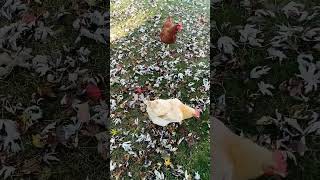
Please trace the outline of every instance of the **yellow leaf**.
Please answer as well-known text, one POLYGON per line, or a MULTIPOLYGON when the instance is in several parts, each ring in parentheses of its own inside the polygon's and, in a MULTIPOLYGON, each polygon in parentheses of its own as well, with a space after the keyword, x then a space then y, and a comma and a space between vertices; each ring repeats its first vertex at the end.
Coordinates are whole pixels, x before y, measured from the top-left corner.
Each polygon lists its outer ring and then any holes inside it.
POLYGON ((164 158, 165 163, 164 163, 166 167, 170 166, 171 164, 171 162, 170 157, 165 157, 167 158, 164 158))
POLYGON ((41 137, 38 133, 37 135, 32 135, 32 143, 35 147, 42 148, 44 147, 44 143, 41 141, 41 137))
POLYGON ((25 124, 29 121, 30 117, 29 119, 26 114, 24 114, 20 116, 21 121, 25 124))
POLYGON ((118 134, 119 132, 119 131, 115 129, 111 129, 111 133, 113 137, 114 136, 118 134))

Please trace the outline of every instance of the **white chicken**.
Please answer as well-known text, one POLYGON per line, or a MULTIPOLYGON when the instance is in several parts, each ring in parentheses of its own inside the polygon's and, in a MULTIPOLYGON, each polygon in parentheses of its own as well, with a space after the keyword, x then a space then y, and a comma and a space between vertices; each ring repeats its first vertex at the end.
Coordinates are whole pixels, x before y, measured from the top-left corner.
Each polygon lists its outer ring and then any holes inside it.
POLYGON ((247 180, 256 178, 263 175, 279 175, 283 177, 287 176, 287 165, 285 155, 284 153, 278 150, 272 151, 265 148, 266 147, 259 146, 247 138, 241 137, 235 134, 228 128, 219 120, 213 117, 212 121, 213 127, 212 132, 213 130, 212 137, 213 141, 212 146, 212 160, 214 163, 212 169, 213 175, 213 179, 222 180, 247 180))
POLYGON ((158 100, 150 101, 146 101, 144 102, 147 106, 146 110, 152 122, 160 126, 166 126, 170 123, 172 123, 177 122, 181 124, 183 120, 188 119, 194 117, 198 119, 200 118, 200 111, 199 109, 191 108, 190 106, 183 104, 180 100, 176 99, 156 99, 158 100))

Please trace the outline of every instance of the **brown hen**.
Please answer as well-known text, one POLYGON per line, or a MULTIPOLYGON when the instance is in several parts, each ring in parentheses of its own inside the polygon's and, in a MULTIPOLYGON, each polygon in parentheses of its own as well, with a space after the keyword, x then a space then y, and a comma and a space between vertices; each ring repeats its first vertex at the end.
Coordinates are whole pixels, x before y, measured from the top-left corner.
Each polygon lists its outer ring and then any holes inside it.
POLYGON ((182 30, 182 23, 180 22, 176 24, 175 25, 171 16, 169 16, 166 20, 163 26, 160 34, 160 38, 161 42, 168 44, 172 44, 176 42, 176 36, 177 32, 181 32, 182 30))

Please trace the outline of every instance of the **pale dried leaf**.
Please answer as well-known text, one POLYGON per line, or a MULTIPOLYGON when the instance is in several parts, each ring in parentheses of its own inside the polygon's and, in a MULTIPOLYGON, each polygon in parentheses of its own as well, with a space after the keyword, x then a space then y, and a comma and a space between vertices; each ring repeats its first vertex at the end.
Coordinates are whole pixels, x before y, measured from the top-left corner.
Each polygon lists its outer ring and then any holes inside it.
POLYGON ((263 95, 267 95, 271 96, 273 95, 271 91, 268 89, 274 89, 274 86, 270 84, 266 84, 262 81, 258 83, 258 86, 260 91, 263 95))
POLYGON ((231 54, 232 56, 234 49, 234 47, 237 47, 237 45, 231 38, 227 36, 222 36, 224 37, 220 37, 217 43, 218 43, 218 47, 220 50, 221 51, 222 51, 227 54, 231 54))
POLYGON ((271 68, 267 66, 256 66, 256 67, 252 69, 250 73, 250 77, 251 79, 255 79, 259 78, 263 75, 268 74, 268 72, 271 68))

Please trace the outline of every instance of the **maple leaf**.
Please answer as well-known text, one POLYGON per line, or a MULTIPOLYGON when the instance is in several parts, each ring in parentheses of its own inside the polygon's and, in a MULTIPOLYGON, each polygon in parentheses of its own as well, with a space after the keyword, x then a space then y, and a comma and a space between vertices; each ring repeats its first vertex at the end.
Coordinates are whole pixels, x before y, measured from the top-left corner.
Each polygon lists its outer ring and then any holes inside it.
POLYGON ((1 142, 0 144, 2 149, 3 149, 9 152, 17 152, 21 150, 21 146, 15 141, 20 140, 20 134, 18 131, 17 127, 16 122, 13 121, 8 119, 0 119, 0 128, 5 130, 6 133, 7 134, 3 136, 3 135, 0 136, 1 142))
POLYGON ((316 132, 316 134, 320 135, 320 121, 316 121, 312 123, 310 123, 310 124, 305 130, 304 132, 308 134, 311 133, 316 132))
POLYGON ((317 84, 320 83, 320 71, 318 71, 315 64, 310 62, 308 62, 302 59, 298 59, 299 67, 300 74, 299 74, 296 76, 302 78, 305 82, 305 93, 308 93, 314 90, 317 90, 317 84))
POLYGON ((307 29, 304 33, 302 37, 303 40, 308 41, 320 41, 320 28, 316 27, 318 28, 315 28, 307 29))
POLYGON ((47 39, 48 35, 53 36, 54 32, 51 28, 53 27, 45 27, 43 22, 39 21, 41 22, 38 22, 38 26, 35 30, 35 32, 34 36, 35 40, 39 40, 43 41, 47 39))
POLYGON ((3 176, 4 180, 5 180, 11 176, 15 172, 16 168, 12 166, 8 166, 2 165, 2 167, 0 171, 0 176, 4 175, 3 176))
POLYGON ((156 177, 155 176, 156 180, 164 180, 165 178, 163 172, 160 173, 159 171, 155 170, 154 169, 154 173, 156 177))
POLYGON ((258 79, 259 78, 263 75, 268 74, 268 72, 271 68, 267 66, 257 66, 251 70, 250 74, 250 78, 254 79, 258 79))
POLYGON ((248 25, 245 25, 244 29, 240 29, 239 32, 241 34, 240 38, 240 42, 250 42, 248 43, 252 46, 256 46, 261 47, 262 45, 260 44, 264 41, 261 39, 257 39, 257 36, 261 31, 254 28, 256 26, 254 25, 246 24, 248 25))
POLYGON ((2 7, 0 11, 0 15, 8 19, 8 20, 12 20, 14 17, 15 13, 20 13, 25 11, 29 8, 26 5, 19 0, 6 0, 4 4, 0 3, 2 4, 2 7))
POLYGON ((197 172, 195 172, 195 176, 194 179, 196 180, 200 180, 201 179, 199 173, 197 172))
POLYGON ((238 47, 238 46, 231 38, 227 36, 224 36, 219 38, 217 44, 218 42, 218 48, 219 48, 221 52, 222 49, 224 53, 233 55, 234 48, 235 47, 233 46, 238 47))
POLYGON ((300 13, 300 9, 304 8, 304 5, 302 4, 296 3, 292 1, 290 2, 285 6, 282 9, 282 10, 287 17, 287 18, 295 15, 299 15, 300 13))
POLYGON ((260 91, 263 95, 267 95, 272 96, 272 92, 268 89, 274 89, 274 86, 270 84, 266 84, 262 81, 258 83, 258 86, 260 91))
POLYGON ((272 47, 271 47, 267 50, 269 55, 270 56, 266 58, 276 59, 274 58, 279 58, 280 64, 282 61, 282 60, 287 58, 287 57, 283 52, 272 47))

